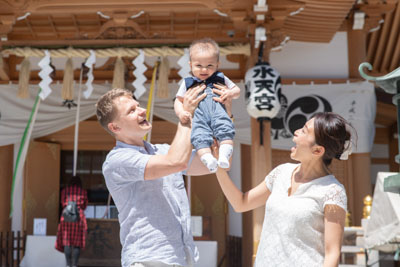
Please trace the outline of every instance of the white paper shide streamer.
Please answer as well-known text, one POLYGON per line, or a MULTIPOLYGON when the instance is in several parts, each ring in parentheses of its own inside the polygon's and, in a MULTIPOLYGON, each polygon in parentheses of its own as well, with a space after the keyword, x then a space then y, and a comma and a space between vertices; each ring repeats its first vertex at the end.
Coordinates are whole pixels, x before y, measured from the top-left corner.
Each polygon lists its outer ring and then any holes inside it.
POLYGON ((93 89, 93 85, 92 83, 94 79, 93 73, 93 69, 94 65, 96 62, 96 55, 94 51, 92 50, 90 50, 90 55, 86 61, 85 64, 85 66, 89 68, 89 70, 87 74, 87 80, 85 84, 86 88, 86 89, 83 93, 85 99, 88 99, 92 93, 93 89))
POLYGON ((144 63, 144 55, 145 57, 143 50, 140 50, 139 54, 132 62, 135 67, 135 69, 133 72, 136 78, 134 82, 132 84, 135 89, 134 94, 135 98, 138 99, 146 92, 146 87, 145 89, 144 83, 147 79, 144 74, 144 73, 147 69, 147 68, 144 63))
POLYGON ((178 73, 182 78, 189 76, 191 70, 189 64, 190 58, 189 53, 189 49, 185 48, 184 50, 184 54, 177 62, 177 63, 181 68, 178 73))
POLYGON ((47 97, 52 91, 52 90, 49 85, 52 81, 51 76, 50 78, 50 73, 53 72, 53 68, 51 68, 50 63, 50 54, 48 50, 44 50, 45 55, 42 59, 38 64, 38 65, 41 69, 41 70, 38 75, 42 80, 39 84, 41 91, 39 95, 42 100, 45 100, 47 97))

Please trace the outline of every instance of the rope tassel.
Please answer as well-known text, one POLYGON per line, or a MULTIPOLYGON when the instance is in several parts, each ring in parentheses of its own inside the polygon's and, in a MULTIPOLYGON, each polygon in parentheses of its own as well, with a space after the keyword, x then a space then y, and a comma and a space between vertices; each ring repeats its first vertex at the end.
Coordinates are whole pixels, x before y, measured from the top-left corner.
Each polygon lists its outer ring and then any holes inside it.
POLYGON ((157 87, 157 97, 162 98, 168 98, 169 96, 168 79, 170 71, 169 62, 168 58, 163 56, 159 67, 159 71, 157 87))
POLYGON ((73 83, 74 79, 73 74, 73 67, 72 58, 68 58, 66 62, 64 73, 62 91, 62 98, 65 100, 73 100, 74 93, 73 88, 73 83))
POLYGON ((30 70, 30 62, 29 57, 25 57, 25 58, 21 64, 21 67, 19 75, 19 83, 17 96, 20 98, 28 98, 29 96, 29 90, 30 70))
POLYGON ((121 57, 117 57, 117 59, 115 65, 113 77, 112 88, 125 88, 125 81, 124 77, 125 73, 125 66, 123 61, 121 57))

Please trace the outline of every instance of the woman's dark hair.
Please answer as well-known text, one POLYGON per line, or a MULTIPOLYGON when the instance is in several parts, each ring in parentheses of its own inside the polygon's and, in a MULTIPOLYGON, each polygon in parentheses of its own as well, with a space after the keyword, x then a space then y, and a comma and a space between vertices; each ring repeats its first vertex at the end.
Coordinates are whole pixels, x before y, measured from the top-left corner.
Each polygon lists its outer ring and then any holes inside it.
POLYGON ((70 180, 70 185, 76 185, 80 187, 82 187, 82 183, 80 177, 76 175, 77 176, 72 176, 70 180))
POLYGON ((328 166, 331 164, 333 158, 339 159, 343 152, 347 149, 349 149, 350 144, 352 135, 350 129, 354 129, 344 118, 339 115, 335 113, 329 112, 320 113, 316 113, 311 117, 314 118, 314 128, 315 138, 316 144, 325 147, 325 152, 322 159, 325 165, 328 166), (349 141, 349 145, 345 146, 345 141, 349 141))

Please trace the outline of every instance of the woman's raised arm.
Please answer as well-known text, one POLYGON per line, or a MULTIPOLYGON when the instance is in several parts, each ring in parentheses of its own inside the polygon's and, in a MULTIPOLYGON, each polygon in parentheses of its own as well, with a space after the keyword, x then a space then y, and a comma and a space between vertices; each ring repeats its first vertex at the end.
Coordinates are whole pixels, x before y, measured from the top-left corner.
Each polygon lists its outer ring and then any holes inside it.
POLYGON ((238 212, 243 212, 251 210, 259 207, 265 205, 268 198, 271 193, 268 189, 264 181, 257 186, 245 193, 241 192, 232 181, 229 176, 227 172, 223 168, 218 168, 216 175, 219 183, 225 195, 235 211, 238 212))

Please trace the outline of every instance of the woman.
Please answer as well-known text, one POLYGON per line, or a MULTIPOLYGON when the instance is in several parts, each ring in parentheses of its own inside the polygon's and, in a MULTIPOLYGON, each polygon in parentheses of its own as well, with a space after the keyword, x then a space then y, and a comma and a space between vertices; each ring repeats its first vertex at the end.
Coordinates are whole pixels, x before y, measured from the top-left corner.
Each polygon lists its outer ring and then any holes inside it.
POLYGON ((78 207, 79 217, 76 222, 69 222, 65 221, 62 215, 58 226, 58 230, 56 244, 55 248, 66 255, 67 267, 75 267, 77 266, 80 253, 80 250, 85 248, 85 244, 87 228, 86 218, 84 214, 88 201, 87 192, 82 186, 79 176, 73 176, 70 181, 70 185, 65 188, 61 191, 61 200, 62 210, 66 207, 69 201, 75 201, 78 207))
POLYGON ((217 177, 224 193, 236 212, 242 212, 266 205, 264 222, 255 263, 255 267, 270 266, 308 266, 338 266, 345 220, 347 204, 347 199, 344 187, 337 181, 328 168, 333 158, 345 158, 351 151, 351 135, 348 123, 339 115, 332 113, 317 113, 302 128, 295 131, 293 140, 295 145, 291 150, 291 158, 301 163, 296 164, 288 163, 280 165, 271 171, 262 183, 244 194, 239 190, 230 179, 226 171, 220 168, 217 172, 217 177))

